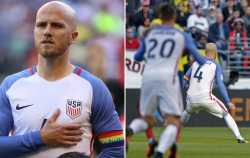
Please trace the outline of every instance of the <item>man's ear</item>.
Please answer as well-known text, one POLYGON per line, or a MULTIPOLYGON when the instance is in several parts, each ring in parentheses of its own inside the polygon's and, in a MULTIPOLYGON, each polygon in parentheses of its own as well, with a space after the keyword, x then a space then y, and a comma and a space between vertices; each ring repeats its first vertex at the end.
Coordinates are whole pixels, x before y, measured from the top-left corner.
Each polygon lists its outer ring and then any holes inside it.
POLYGON ((78 36, 78 32, 77 31, 73 31, 70 39, 69 44, 73 44, 77 37, 78 36))

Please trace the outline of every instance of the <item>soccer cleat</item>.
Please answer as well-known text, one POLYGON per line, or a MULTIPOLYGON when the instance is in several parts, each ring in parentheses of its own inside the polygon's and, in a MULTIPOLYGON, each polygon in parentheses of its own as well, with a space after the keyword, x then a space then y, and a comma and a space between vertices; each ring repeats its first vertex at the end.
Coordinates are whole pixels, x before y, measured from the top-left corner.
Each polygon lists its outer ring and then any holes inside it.
POLYGON ((132 129, 131 129, 127 127, 126 130, 126 151, 127 153, 129 147, 129 143, 130 135, 131 137, 133 133, 132 129))
POLYGON ((158 143, 154 138, 150 144, 149 142, 147 153, 146 152, 147 157, 150 157, 154 155, 155 149, 155 148, 158 144, 158 143))
POLYGON ((243 139, 245 138, 241 139, 238 139, 238 143, 248 143, 250 142, 243 139))
POLYGON ((154 155, 154 158, 163 158, 163 154, 158 152, 154 155))
POLYGON ((170 149, 168 156, 168 158, 177 158, 177 145, 175 142, 170 149))

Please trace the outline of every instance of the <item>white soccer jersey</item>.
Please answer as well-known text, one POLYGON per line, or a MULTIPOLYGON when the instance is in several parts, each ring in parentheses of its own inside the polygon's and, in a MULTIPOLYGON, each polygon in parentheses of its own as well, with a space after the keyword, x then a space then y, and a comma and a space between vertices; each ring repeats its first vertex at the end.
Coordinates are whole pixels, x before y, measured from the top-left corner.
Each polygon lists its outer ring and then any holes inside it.
POLYGON ((182 33, 176 29, 153 29, 148 35, 145 41, 147 56, 147 60, 143 74, 143 81, 162 80, 168 80, 174 82, 179 79, 178 78, 178 74, 176 77, 177 68, 178 70, 179 59, 185 47, 185 41, 184 37, 182 33))
POLYGON ((153 28, 147 36, 142 40, 141 45, 138 51, 135 55, 134 59, 141 62, 144 58, 144 52, 147 56, 147 59, 144 70, 143 75, 141 92, 140 103, 140 111, 143 116, 153 116, 155 108, 159 105, 162 110, 165 114, 169 114, 173 115, 180 116, 183 107, 182 104, 182 96, 180 90, 180 85, 178 73, 178 66, 180 57, 184 49, 187 49, 188 52, 192 53, 197 61, 202 64, 205 62, 204 58, 198 53, 192 40, 189 35, 171 26, 162 26, 153 28))
MULTIPOLYGON (((222 68, 221 67, 217 62, 212 59, 208 58, 206 60, 206 64, 205 64, 201 66, 196 62, 195 61, 184 76, 185 82, 189 80, 190 83, 189 88, 187 92, 187 98, 190 103, 205 103, 209 100, 213 100, 212 93, 212 88, 214 80, 215 78, 216 80, 219 88, 221 92, 221 93, 228 104, 230 100, 227 93, 226 88, 223 82, 222 68)), ((185 85, 185 83, 182 84, 185 85)))
MULTIPOLYGON (((0 118, 0 136, 7 136, 9 130, 12 128, 12 135, 15 137, 9 137, 9 140, 3 140, 6 144, 6 150, 1 142, 1 137, 0 138, 0 157, 2 157, 1 153, 8 153, 5 150, 11 151, 12 145, 10 141, 16 141, 16 146, 21 149, 15 149, 19 152, 6 154, 6 157, 19 157, 17 154, 31 150, 28 154, 24 155, 25 158, 54 158, 59 156, 64 153, 76 151, 91 156, 93 140, 97 134, 104 150, 113 147, 123 146, 122 127, 116 112, 115 113, 113 102, 110 94, 104 83, 92 75, 78 67, 69 75, 55 82, 50 82, 40 77, 36 72, 36 66, 32 68, 8 77, 3 83, 1 87, 0 118), (41 140, 40 133, 40 129, 56 110, 58 107, 60 110, 60 114, 55 123, 65 124, 74 123, 82 124, 81 130, 83 130, 82 140, 75 146, 69 147, 56 147, 44 146, 41 140), (108 141, 111 136, 114 141, 108 141), (14 136, 20 136, 19 138, 14 136)), ((115 153, 118 155, 123 155, 123 149, 119 149, 121 153, 115 153)), ((106 155, 108 157, 114 157, 111 153, 106 155)))
POLYGON ((194 57, 203 64, 204 60, 199 54, 194 46, 193 42, 189 35, 171 26, 161 26, 152 29, 148 35, 142 40, 141 45, 138 51, 135 56, 135 60, 139 61, 143 60, 143 54, 146 53, 147 59, 145 67, 143 74, 143 82, 165 80, 169 81, 170 83, 174 83, 180 79, 177 74, 179 61, 180 57, 182 54, 184 49, 187 49, 190 53, 194 54, 194 57))

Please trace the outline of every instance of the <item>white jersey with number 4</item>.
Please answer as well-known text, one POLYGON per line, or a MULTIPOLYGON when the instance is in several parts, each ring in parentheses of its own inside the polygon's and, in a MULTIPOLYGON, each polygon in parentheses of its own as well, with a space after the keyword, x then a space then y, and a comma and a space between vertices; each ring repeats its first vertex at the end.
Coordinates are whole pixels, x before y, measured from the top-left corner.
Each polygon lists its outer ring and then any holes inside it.
POLYGON ((229 104, 230 100, 227 93, 226 88, 223 82, 223 76, 222 72, 223 72, 222 68, 217 62, 210 58, 206 58, 206 64, 205 64, 201 66, 196 62, 194 62, 187 72, 184 77, 184 81, 188 81, 189 80, 190 84, 189 88, 187 92, 188 99, 190 103, 205 103, 209 100, 213 100, 212 93, 212 89, 214 80, 216 79, 219 89, 225 100, 229 104))

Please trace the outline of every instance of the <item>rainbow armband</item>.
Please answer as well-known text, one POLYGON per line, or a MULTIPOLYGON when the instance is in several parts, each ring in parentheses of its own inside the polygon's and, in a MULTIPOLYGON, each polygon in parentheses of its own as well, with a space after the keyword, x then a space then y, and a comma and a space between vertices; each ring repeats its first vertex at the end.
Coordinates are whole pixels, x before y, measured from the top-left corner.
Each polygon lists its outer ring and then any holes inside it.
POLYGON ((97 134, 97 136, 101 144, 103 149, 111 148, 115 147, 124 146, 124 138, 123 131, 108 131, 110 132, 100 133, 102 134, 97 134))
POLYGON ((190 79, 188 76, 184 75, 183 79, 185 79, 187 81, 191 80, 190 79))

